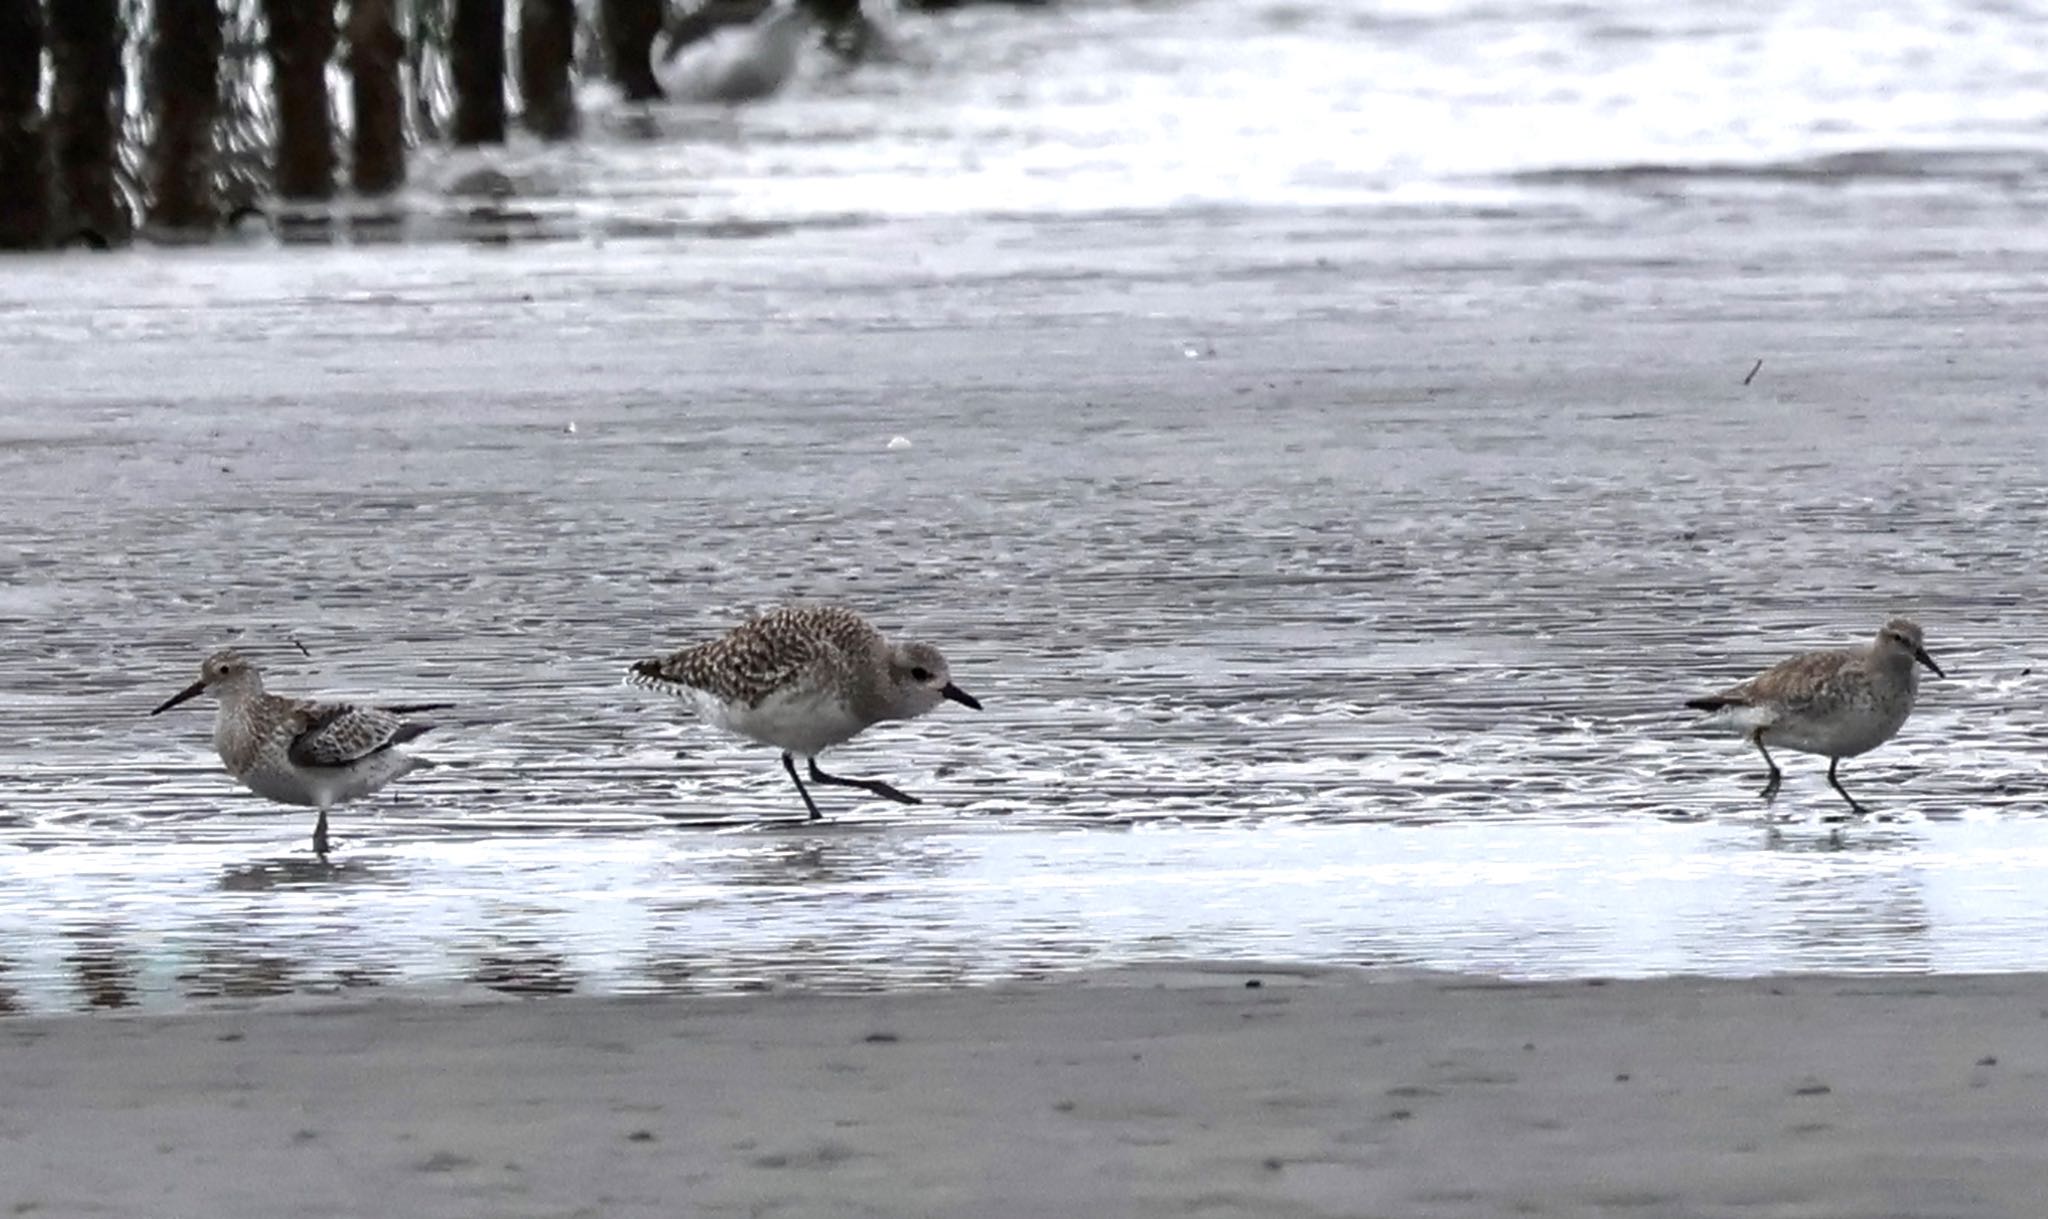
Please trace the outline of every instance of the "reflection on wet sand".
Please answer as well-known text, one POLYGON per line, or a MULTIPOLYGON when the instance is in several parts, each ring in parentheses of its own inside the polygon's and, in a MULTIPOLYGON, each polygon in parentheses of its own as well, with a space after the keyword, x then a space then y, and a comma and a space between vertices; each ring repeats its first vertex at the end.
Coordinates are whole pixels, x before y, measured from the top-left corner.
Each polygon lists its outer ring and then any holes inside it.
MULTIPOLYGON (((1857 834, 1835 833, 1811 835, 1812 851, 1849 855, 1848 865, 1817 868, 1793 874, 1771 891, 1785 952, 1808 968, 1877 968, 1918 973, 1933 968, 1932 922, 1921 875, 1911 866, 1897 866, 1910 860, 1917 846, 1912 834, 1865 824, 1857 834), (1878 867, 1856 867, 1854 856, 1889 856, 1878 867)), ((1774 849, 1801 851, 1780 841, 1774 849)))
POLYGON ((794 989, 841 992, 883 990, 907 986, 953 986, 1040 975, 1051 970, 991 970, 989 960, 964 944, 942 946, 939 951, 891 949, 879 941, 846 944, 836 938, 792 937, 778 941, 689 949, 656 947, 626 986, 632 993, 709 994, 794 989))
POLYGON ((478 951, 466 976, 468 981, 504 993, 531 996, 572 994, 578 989, 577 972, 564 954, 529 938, 495 937, 488 948, 478 951))
POLYGON ((221 872, 218 887, 224 892, 258 892, 277 889, 375 884, 392 885, 403 884, 399 874, 384 861, 374 858, 354 857, 326 860, 307 854, 232 865, 221 872))
POLYGON ((136 982, 137 970, 134 951, 122 943, 116 931, 112 927, 98 926, 74 930, 67 935, 71 946, 64 959, 73 973, 84 1007, 93 1010, 117 1010, 134 1006, 140 1001, 136 982))
POLYGON ((878 834, 869 829, 848 827, 825 835, 813 830, 786 837, 775 832, 722 839, 737 845, 710 858, 691 861, 696 880, 748 888, 821 888, 923 881, 944 874, 960 855, 945 839, 896 834, 878 834))
POLYGON ((359 920, 354 913, 367 892, 403 889, 407 870, 388 859, 350 859, 326 863, 305 854, 229 865, 218 870, 217 890, 242 899, 179 930, 178 941, 184 947, 176 980, 188 1000, 241 999, 289 994, 327 994, 392 985, 400 976, 397 946, 379 940, 371 920, 359 920))
POLYGON ((206 938, 196 945, 175 978, 186 997, 196 1000, 256 998, 283 995, 305 989, 304 962, 255 944, 244 945, 235 938, 244 929, 233 924, 215 923, 206 927, 206 938))
POLYGON ((382 988, 452 996, 473 985, 519 995, 945 986, 1037 977, 1101 965, 1182 959, 1311 961, 1555 977, 1657 972, 1750 973, 1781 969, 1996 969, 2028 966, 2048 937, 2048 912, 2023 899, 2024 879, 2048 867, 2048 823, 2014 822, 1855 826, 1837 841, 1829 828, 1662 822, 1596 827, 1495 822, 1473 824, 1195 827, 1117 832, 835 830, 824 834, 567 835, 463 841, 437 837, 327 869, 296 856, 247 863, 231 843, 138 856, 120 851, 0 855, 0 890, 105 907, 109 917, 62 934, 62 952, 39 955, 37 936, 9 929, 5 981, 15 1011, 150 1007, 382 988))

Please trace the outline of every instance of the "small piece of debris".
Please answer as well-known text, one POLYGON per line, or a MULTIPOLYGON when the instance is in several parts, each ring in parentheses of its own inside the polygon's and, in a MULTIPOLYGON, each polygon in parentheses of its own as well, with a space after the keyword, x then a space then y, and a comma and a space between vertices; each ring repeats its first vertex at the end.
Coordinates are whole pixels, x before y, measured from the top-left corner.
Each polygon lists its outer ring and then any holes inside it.
POLYGON ((1816 1080, 1810 1080, 1797 1086, 1792 1093, 1796 1096, 1813 1096, 1830 1094, 1832 1090, 1829 1086, 1816 1080))
POLYGON ((565 424, 563 430, 564 434, 571 435, 577 434, 577 426, 574 421, 570 421, 565 424))
POLYGON ((1618 1073, 1615 1077, 1615 1082, 1620 1083, 1625 1083, 1631 1081, 1631 1074, 1625 1073, 1618 1073))
POLYGON ((1284 1161, 1277 1157, 1267 1157, 1262 1162, 1263 1167, 1268 1171, 1279 1172, 1284 1166, 1284 1161))
POLYGON ((878 1031, 867 1035, 862 1039, 867 1043, 887 1044, 897 1043, 900 1039, 898 1034, 885 1031, 878 1031))
POLYGON ((653 1142, 656 1136, 650 1131, 642 1129, 633 1131, 627 1135, 629 1141, 641 1143, 653 1142))
POLYGON ((1998 1063, 1998 1058, 1993 1055, 1988 1055, 1978 1059, 1976 1065, 1982 1067, 1996 1066, 1998 1063))
POLYGON ((887 443, 885 447, 891 450, 899 450, 911 448, 913 443, 905 436, 899 435, 892 437, 887 443))
POLYGON ((1246 980, 1244 984, 1245 988, 1250 989, 1256 989, 1261 988, 1263 984, 1261 980, 1256 978, 1246 980))
POLYGON ((1746 386, 1750 385, 1760 370, 1763 363, 1762 359, 1758 358, 1743 380, 1742 384, 1746 386))

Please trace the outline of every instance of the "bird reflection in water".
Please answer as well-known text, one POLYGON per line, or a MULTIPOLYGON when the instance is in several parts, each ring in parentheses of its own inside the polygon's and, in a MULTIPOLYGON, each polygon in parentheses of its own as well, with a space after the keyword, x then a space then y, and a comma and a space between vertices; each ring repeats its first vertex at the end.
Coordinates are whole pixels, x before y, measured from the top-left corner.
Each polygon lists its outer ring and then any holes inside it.
POLYGON ((139 1000, 133 953, 110 928, 94 927, 69 932, 73 947, 63 958, 75 976, 84 1007, 89 1010, 117 1010, 135 1006, 139 1000))

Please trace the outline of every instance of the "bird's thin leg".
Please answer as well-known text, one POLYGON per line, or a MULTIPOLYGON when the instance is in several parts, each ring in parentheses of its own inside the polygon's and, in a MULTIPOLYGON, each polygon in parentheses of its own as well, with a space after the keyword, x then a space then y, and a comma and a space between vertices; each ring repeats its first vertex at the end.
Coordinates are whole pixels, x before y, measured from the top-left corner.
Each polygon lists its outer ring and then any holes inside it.
POLYGON ((325 863, 329 852, 329 834, 327 808, 323 805, 319 809, 313 836, 313 848, 318 858, 325 863))
POLYGON ((922 803, 919 798, 909 795, 880 780, 865 780, 829 775, 819 769, 814 757, 808 760, 809 773, 812 780, 822 784, 858 788, 902 804, 913 805, 922 803))
MULTIPOLYGON (((785 750, 782 755, 782 764, 794 783, 802 798, 808 811, 810 820, 821 820, 821 814, 803 783, 794 764, 792 754, 785 750)), ((815 775, 815 765, 813 769, 815 775)))
POLYGON ((1853 812, 1860 816, 1867 815, 1867 811, 1839 782, 1836 771, 1840 758, 1831 758, 1828 774, 1828 779, 1831 785, 1849 804, 1853 812))
POLYGON ((1769 769, 1769 773, 1766 784, 1762 790, 1761 797, 1767 806, 1773 803, 1781 785, 1782 773, 1765 746, 1762 728, 1751 733, 1751 739, 1762 755, 1769 769))

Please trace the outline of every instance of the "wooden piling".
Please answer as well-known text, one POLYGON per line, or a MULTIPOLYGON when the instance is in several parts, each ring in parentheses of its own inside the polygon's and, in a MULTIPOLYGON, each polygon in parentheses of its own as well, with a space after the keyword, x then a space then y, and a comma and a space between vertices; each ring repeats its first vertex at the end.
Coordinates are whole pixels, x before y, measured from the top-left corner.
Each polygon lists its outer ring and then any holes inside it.
POLYGON ((394 19, 394 0, 353 0, 347 27, 348 49, 347 55, 354 119, 351 178, 355 191, 368 197, 388 193, 400 186, 405 179, 403 101, 399 72, 406 50, 394 19))
POLYGON ((505 76, 505 0, 454 0, 450 51, 452 75, 456 97, 452 137, 457 145, 502 143, 506 135, 505 76))
POLYGON ((654 76, 651 61, 653 43, 663 26, 663 0, 602 0, 601 18, 611 77, 628 101, 645 101, 663 98, 663 91, 654 76))
POLYGON ((875 28, 862 11, 860 0, 798 0, 823 30, 823 46, 845 61, 855 64, 866 59, 878 36, 875 28))
POLYGON ((860 0, 800 0, 801 6, 807 9, 818 22, 828 27, 833 27, 857 20, 862 16, 860 0))
POLYGON ((287 201, 318 202, 330 200, 334 194, 336 161, 330 117, 327 71, 335 51, 336 33, 332 0, 264 0, 263 9, 268 26, 267 48, 273 69, 273 95, 277 119, 273 185, 278 195, 287 201))
POLYGON ((60 0, 47 6, 47 31, 53 72, 49 129, 54 155, 60 205, 58 240, 102 247, 126 242, 132 234, 132 216, 118 186, 116 173, 122 94, 121 28, 116 0, 60 0))
POLYGON ((50 181, 40 102, 44 32, 40 0, 0 0, 0 249, 27 249, 45 245, 50 235, 50 181))
POLYGON ((518 78, 523 103, 522 120, 527 129, 545 140, 560 140, 575 134, 576 110, 569 77, 575 49, 575 0, 520 0, 518 78))
POLYGON ((154 142, 150 152, 151 195, 146 212, 150 226, 162 230, 202 233, 215 229, 219 215, 213 188, 213 129, 219 110, 219 72, 222 48, 221 12, 217 0, 154 0, 154 37, 150 52, 150 104, 155 116, 154 142))

